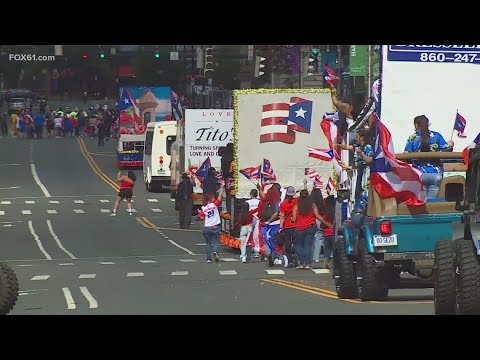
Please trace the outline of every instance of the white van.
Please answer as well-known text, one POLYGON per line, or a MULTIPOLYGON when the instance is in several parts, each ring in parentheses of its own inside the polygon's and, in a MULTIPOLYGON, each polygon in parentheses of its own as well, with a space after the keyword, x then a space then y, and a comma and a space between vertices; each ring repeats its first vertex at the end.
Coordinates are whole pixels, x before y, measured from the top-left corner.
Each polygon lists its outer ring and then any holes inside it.
POLYGON ((160 122, 152 122, 147 125, 144 150, 143 165, 144 181, 147 191, 152 192, 156 187, 159 191, 162 186, 170 187, 171 172, 170 168, 171 162, 171 147, 177 136, 177 121, 162 121, 160 122))

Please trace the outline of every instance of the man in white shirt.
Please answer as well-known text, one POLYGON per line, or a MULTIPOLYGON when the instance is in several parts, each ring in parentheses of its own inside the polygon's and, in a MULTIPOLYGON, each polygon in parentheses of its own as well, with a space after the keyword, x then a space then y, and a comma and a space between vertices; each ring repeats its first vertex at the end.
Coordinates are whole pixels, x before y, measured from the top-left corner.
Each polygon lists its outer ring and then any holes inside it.
MULTIPOLYGON (((260 250, 259 237, 260 228, 259 227, 259 220, 258 213, 254 213, 256 214, 253 214, 253 224, 252 222, 253 230, 252 235, 254 243, 254 255, 256 259, 257 257, 258 259, 260 250)), ((245 201, 249 204, 249 210, 251 211, 259 207, 260 200, 258 197, 258 190, 256 189, 252 189, 250 193, 251 198, 245 201)))

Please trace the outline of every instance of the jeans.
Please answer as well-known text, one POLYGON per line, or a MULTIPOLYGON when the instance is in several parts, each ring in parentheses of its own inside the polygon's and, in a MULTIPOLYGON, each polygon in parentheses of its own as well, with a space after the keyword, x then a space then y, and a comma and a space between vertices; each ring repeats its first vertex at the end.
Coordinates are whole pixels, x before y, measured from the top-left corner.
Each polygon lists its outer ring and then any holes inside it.
POLYGON ((334 246, 333 236, 325 236, 324 239, 324 258, 328 259, 332 258, 333 252, 333 244, 334 246))
POLYGON ((248 239, 253 229, 252 225, 245 225, 241 227, 240 234, 240 243, 241 257, 246 257, 246 245, 248 241, 248 239))
POLYGON ((283 230, 282 231, 285 237, 285 254, 287 257, 289 263, 293 263, 292 250, 293 252, 294 243, 294 239, 296 231, 295 228, 287 228, 283 230))
POLYGON ((316 225, 314 225, 302 230, 296 230, 295 241, 296 250, 298 255, 299 265, 310 266, 312 262, 313 257, 312 255, 314 236, 317 229, 316 225))
POLYGON ((427 200, 436 199, 438 195, 440 183, 443 177, 442 174, 438 173, 422 173, 421 178, 424 184, 423 187, 424 189, 427 193, 427 200))
POLYGON ((214 252, 218 252, 220 241, 220 224, 217 225, 212 227, 204 227, 204 229, 203 234, 206 241, 206 252, 207 260, 212 260, 212 253, 214 252))
POLYGON ((193 201, 190 197, 190 199, 181 199, 179 202, 179 222, 180 228, 184 229, 184 228, 188 229, 190 227, 191 223, 191 218, 193 205, 193 201))
POLYGON ((325 238, 323 229, 318 229, 317 227, 317 230, 314 235, 313 255, 313 260, 315 261, 319 260, 320 256, 321 248, 323 242, 324 244, 324 238, 325 238))
POLYGON ((277 257, 276 249, 276 245, 274 241, 274 237, 279 231, 279 229, 280 225, 278 224, 273 225, 269 224, 270 225, 262 226, 261 228, 262 234, 264 241, 264 248, 267 255, 267 256, 271 254, 272 254, 273 259, 277 257))

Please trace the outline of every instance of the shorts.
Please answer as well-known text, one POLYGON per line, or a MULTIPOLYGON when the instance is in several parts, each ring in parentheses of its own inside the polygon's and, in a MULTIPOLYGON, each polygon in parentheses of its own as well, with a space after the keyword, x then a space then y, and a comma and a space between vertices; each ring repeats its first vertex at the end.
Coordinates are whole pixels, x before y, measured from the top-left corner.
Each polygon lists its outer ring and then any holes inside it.
POLYGON ((120 189, 118 196, 123 199, 124 198, 131 199, 133 195, 133 191, 132 189, 128 189, 124 188, 126 189, 120 189))

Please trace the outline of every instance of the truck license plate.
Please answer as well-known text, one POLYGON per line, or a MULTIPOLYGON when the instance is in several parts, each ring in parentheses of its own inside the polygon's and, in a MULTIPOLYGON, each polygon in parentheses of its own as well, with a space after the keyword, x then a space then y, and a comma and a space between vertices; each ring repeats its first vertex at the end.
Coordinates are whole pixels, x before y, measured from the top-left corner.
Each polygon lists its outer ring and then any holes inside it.
POLYGON ((386 236, 378 235, 374 235, 373 238, 373 244, 375 247, 380 246, 396 246, 398 245, 397 238, 397 234, 394 234, 386 236))

